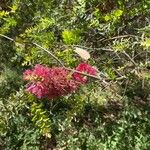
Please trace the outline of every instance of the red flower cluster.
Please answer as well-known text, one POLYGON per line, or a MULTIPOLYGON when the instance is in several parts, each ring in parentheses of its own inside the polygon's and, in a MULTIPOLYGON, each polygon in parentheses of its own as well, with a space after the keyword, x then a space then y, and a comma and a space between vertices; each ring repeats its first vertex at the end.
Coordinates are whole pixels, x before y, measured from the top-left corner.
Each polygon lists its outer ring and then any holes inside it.
MULTIPOLYGON (((85 63, 83 63, 79 64, 76 68, 77 72, 78 71, 92 75, 95 75, 96 77, 97 71, 97 70, 91 66, 85 63)), ((87 81, 87 76, 81 75, 83 74, 75 73, 74 72, 73 76, 75 80, 82 83, 86 83, 87 81)))
POLYGON ((70 73, 70 72, 65 69, 61 67, 55 67, 51 68, 45 67, 41 65, 36 65, 33 70, 26 70, 24 73, 24 80, 27 80, 31 82, 27 85, 27 91, 35 95, 39 98, 46 97, 53 98, 65 95, 77 89, 79 84, 74 80, 71 78, 70 73))
MULTIPOLYGON (((27 91, 37 96, 37 98, 40 98, 47 97, 51 99, 61 96, 67 95, 68 94, 74 91, 82 84, 87 82, 87 78, 83 77, 81 74, 77 73, 75 73, 72 75, 69 71, 62 67, 55 67, 49 68, 38 64, 31 70, 26 70, 23 75, 24 80, 29 81, 29 84, 27 84, 27 91)), ((85 72, 92 75, 96 75, 96 69, 92 68, 90 65, 82 63, 75 69, 82 72, 85 72)))

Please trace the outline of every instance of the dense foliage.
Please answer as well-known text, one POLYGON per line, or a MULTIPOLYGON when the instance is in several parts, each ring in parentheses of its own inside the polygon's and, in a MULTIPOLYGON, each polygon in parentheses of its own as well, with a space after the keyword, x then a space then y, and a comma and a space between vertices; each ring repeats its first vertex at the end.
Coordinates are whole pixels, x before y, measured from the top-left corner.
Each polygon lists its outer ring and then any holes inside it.
POLYGON ((6 150, 47 150, 49 149, 62 150, 150 150, 150 53, 150 0, 87 0, 39 0, 35 1, 31 0, 0 0, 0 110, 0 148, 6 150), (26 83, 23 79, 31 82, 26 91, 26 83), (39 77, 43 76, 43 80, 39 77))

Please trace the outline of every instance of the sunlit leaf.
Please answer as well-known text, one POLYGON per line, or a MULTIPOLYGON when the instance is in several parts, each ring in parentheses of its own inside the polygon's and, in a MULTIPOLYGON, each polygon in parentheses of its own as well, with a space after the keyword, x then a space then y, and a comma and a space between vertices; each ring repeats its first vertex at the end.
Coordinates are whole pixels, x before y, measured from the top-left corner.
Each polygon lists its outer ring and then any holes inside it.
POLYGON ((90 56, 89 52, 81 48, 76 47, 74 51, 79 55, 82 59, 87 60, 91 57, 90 56))
POLYGON ((141 42, 141 45, 147 48, 150 47, 150 39, 146 39, 145 41, 141 42))

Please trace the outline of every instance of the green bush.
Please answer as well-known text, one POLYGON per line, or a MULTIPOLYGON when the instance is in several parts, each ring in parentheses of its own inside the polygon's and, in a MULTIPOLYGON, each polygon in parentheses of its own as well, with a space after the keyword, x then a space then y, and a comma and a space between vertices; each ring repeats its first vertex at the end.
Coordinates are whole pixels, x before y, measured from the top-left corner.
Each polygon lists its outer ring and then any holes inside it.
POLYGON ((0 107, 1 111, 0 132, 0 148, 10 150, 16 149, 21 150, 51 149, 82 150, 91 150, 95 149, 100 150, 150 150, 150 143, 149 132, 150 124, 150 90, 150 39, 149 35, 150 31, 150 4, 149 0, 141 1, 104 0, 100 1, 96 0, 63 0, 59 1, 55 0, 50 1, 44 0, 39 0, 35 2, 30 0, 20 1, 22 0, 11 0, 7 1, 3 0, 0 3, 0 107), (66 96, 61 97, 55 100, 51 100, 46 98, 38 99, 24 90, 25 83, 23 82, 22 73, 27 69, 32 67, 36 64, 42 64, 50 67, 63 65, 70 68, 74 68, 81 62, 85 62, 94 65, 99 71, 100 80, 88 77, 89 83, 81 87, 75 92, 66 96), (77 47, 87 51, 91 56, 89 60, 84 60, 78 57, 74 51, 77 47))

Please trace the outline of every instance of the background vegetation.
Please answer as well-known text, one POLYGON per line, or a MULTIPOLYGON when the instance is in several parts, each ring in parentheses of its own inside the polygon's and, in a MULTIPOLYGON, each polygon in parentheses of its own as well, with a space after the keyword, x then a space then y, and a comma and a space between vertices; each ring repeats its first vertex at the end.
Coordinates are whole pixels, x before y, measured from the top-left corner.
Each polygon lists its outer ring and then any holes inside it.
POLYGON ((0 3, 0 98, 0 148, 6 150, 46 150, 50 149, 61 150, 149 150, 150 148, 150 65, 150 0, 144 0, 71 0, 39 0, 35 1, 31 0, 1 0, 0 3), (25 84, 22 79, 22 75, 23 71, 34 66, 37 63, 49 66, 59 66, 58 62, 52 58, 44 51, 35 45, 34 42, 47 49, 58 57, 64 63, 66 67, 75 67, 78 63, 84 61, 73 51, 77 47, 87 50, 92 55, 88 61, 91 65, 96 66, 100 72, 101 80, 96 80, 92 79, 89 83, 73 94, 62 97, 54 101, 47 99, 40 100, 33 96, 25 92, 24 87, 25 84))

